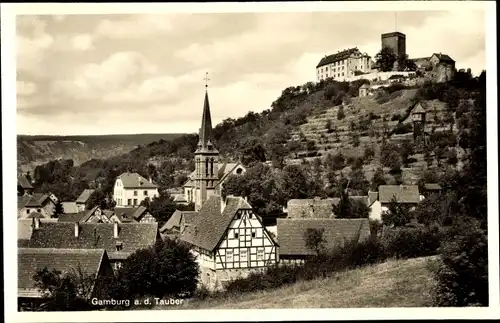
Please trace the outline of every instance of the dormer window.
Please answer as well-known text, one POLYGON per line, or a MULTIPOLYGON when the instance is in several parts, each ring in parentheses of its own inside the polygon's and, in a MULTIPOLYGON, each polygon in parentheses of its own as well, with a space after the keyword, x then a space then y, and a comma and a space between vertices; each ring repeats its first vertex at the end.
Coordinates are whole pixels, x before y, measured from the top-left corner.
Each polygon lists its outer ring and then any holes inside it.
POLYGON ((116 251, 121 251, 123 248, 123 243, 121 242, 116 242, 115 247, 116 247, 116 251))

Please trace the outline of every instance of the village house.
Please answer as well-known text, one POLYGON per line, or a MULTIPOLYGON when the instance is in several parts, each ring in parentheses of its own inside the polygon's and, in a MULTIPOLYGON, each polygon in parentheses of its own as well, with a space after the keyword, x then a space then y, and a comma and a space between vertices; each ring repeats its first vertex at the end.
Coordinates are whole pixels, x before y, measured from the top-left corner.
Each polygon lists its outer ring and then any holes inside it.
POLYGON ((225 199, 218 195, 212 195, 203 205, 200 211, 194 217, 191 224, 187 225, 179 236, 180 240, 188 243, 200 266, 201 274, 200 280, 202 284, 211 289, 219 289, 224 287, 224 283, 239 277, 245 277, 254 270, 259 270, 277 263, 277 244, 273 237, 263 225, 260 217, 253 213, 252 208, 244 198, 230 196, 225 199))
POLYGON ((112 265, 115 270, 119 268, 124 260, 134 252, 140 249, 149 247, 161 240, 158 230, 157 223, 82 223, 60 222, 48 223, 40 222, 37 229, 32 230, 30 239, 22 244, 23 247, 32 248, 80 249, 105 249, 107 253, 112 265))
POLYGON ((440 184, 436 183, 426 183, 425 182, 424 187, 422 194, 426 197, 427 197, 433 194, 439 194, 442 192, 442 188, 440 184))
POLYGON ((28 195, 18 196, 18 219, 26 219, 32 217, 36 217, 51 218, 54 214, 55 206, 58 201, 56 197, 52 194, 38 193, 33 193, 32 195, 28 195))
POLYGON ((186 211, 176 210, 171 216, 167 222, 160 228, 160 234, 164 237, 174 238, 179 236, 183 231, 184 233, 185 228, 191 224, 194 218, 199 212, 193 211, 186 211))
POLYGON ((369 192, 370 208, 370 214, 369 218, 372 220, 382 221, 382 213, 389 211, 389 205, 392 199, 395 198, 397 203, 401 203, 407 205, 410 210, 415 208, 424 197, 420 195, 418 185, 380 185, 378 188, 378 192, 369 192))
POLYGON ((159 196, 158 186, 152 182, 151 177, 149 181, 137 173, 126 172, 117 177, 115 182, 113 198, 117 207, 137 207, 147 198, 152 199, 159 196))
POLYGON ((93 283, 88 285, 88 299, 95 298, 106 298, 106 292, 109 288, 114 276, 113 271, 106 250, 102 249, 65 249, 43 248, 18 248, 18 310, 32 310, 41 304, 43 296, 41 292, 35 285, 34 275, 40 270, 47 268, 48 271, 56 270, 64 274, 79 274, 80 272, 87 277, 93 277, 93 283))
POLYGON ((307 229, 315 229, 324 230, 323 235, 325 251, 330 250, 341 246, 346 242, 356 241, 359 242, 370 237, 370 228, 368 219, 341 219, 319 218, 296 218, 292 219, 277 219, 277 228, 279 248, 279 258, 281 263, 301 263, 305 261, 307 257, 315 255, 315 251, 306 246, 306 239, 307 229))
POLYGON ((85 189, 75 201, 78 212, 83 211, 85 210, 87 201, 88 201, 90 197, 95 191, 94 189, 85 189))
POLYGON ((199 134, 199 140, 195 154, 195 170, 188 176, 188 180, 183 186, 186 202, 195 204, 195 211, 199 211, 204 201, 208 199, 211 195, 217 194, 221 195, 223 185, 230 174, 241 175, 245 173, 246 169, 239 163, 227 163, 219 164, 219 153, 214 146, 214 140, 212 134, 212 128, 210 108, 208 96, 208 92, 205 93, 201 128, 199 134))
POLYGON ((18 176, 17 181, 18 185, 17 183, 18 196, 28 195, 32 194, 34 189, 30 174, 29 175, 29 171, 26 175, 22 175, 18 176))
POLYGON ((371 94, 370 89, 370 88, 369 84, 365 83, 359 88, 359 97, 363 97, 367 96, 371 94))
MULTIPOLYGON (((336 218, 337 216, 334 212, 334 207, 338 205, 340 201, 340 197, 321 199, 318 197, 313 199, 292 199, 287 202, 287 208, 284 210, 287 214, 286 219, 304 218, 336 218)), ((368 206, 369 206, 369 200, 368 196, 349 196, 349 199, 354 202, 361 202, 368 206)))

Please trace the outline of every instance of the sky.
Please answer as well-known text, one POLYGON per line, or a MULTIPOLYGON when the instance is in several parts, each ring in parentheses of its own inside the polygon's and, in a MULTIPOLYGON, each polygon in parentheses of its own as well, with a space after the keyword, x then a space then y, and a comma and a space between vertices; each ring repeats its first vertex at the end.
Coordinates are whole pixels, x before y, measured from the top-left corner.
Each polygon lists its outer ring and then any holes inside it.
MULTIPOLYGON (((96 15, 18 15, 16 20, 17 118, 17 134, 41 135, 163 133, 189 133, 199 131, 205 88, 205 72, 209 73, 208 89, 214 126, 224 119, 242 117, 250 111, 260 112, 268 108, 286 87, 299 85, 315 80, 315 67, 322 57, 354 46, 374 57, 381 48, 381 33, 396 31, 395 12, 315 12, 247 13, 114 14, 96 15)), ((485 49, 485 16, 483 11, 456 10, 452 11, 417 11, 397 12, 397 30, 406 34, 406 50, 411 58, 431 56, 433 52, 449 54, 456 62, 457 68, 471 68, 476 75, 486 68, 485 49)))

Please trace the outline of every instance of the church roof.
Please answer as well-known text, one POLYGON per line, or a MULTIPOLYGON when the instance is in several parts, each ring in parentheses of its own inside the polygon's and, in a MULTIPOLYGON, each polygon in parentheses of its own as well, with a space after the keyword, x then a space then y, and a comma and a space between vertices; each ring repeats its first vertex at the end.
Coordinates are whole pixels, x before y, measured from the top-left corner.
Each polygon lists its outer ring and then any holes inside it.
POLYGON ((209 141, 213 144, 212 130, 212 126, 210 108, 208 96, 208 92, 205 92, 204 105, 203 109, 202 122, 199 134, 199 140, 202 145, 202 147, 206 147, 209 141))
POLYGON ((197 216, 195 216, 192 223, 184 231, 179 238, 186 242, 210 251, 214 250, 221 240, 237 211, 243 209, 253 209, 242 197, 226 197, 226 205, 221 213, 221 196, 217 195, 213 195, 204 203, 197 216))

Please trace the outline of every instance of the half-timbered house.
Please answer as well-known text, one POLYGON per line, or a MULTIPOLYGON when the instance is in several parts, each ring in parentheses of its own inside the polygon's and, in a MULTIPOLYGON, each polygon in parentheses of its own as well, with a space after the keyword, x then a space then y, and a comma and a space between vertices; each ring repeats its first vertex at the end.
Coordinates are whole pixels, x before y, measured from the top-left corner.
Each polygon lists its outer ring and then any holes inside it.
POLYGON ((194 218, 191 224, 187 225, 179 239, 192 246, 192 253, 196 256, 201 272, 200 283, 211 289, 220 289, 227 282, 238 277, 245 277, 251 272, 276 264, 278 260, 277 244, 271 234, 262 224, 261 218, 253 212, 252 208, 244 198, 230 196, 225 199, 218 195, 212 195, 203 205, 199 212, 194 218))

